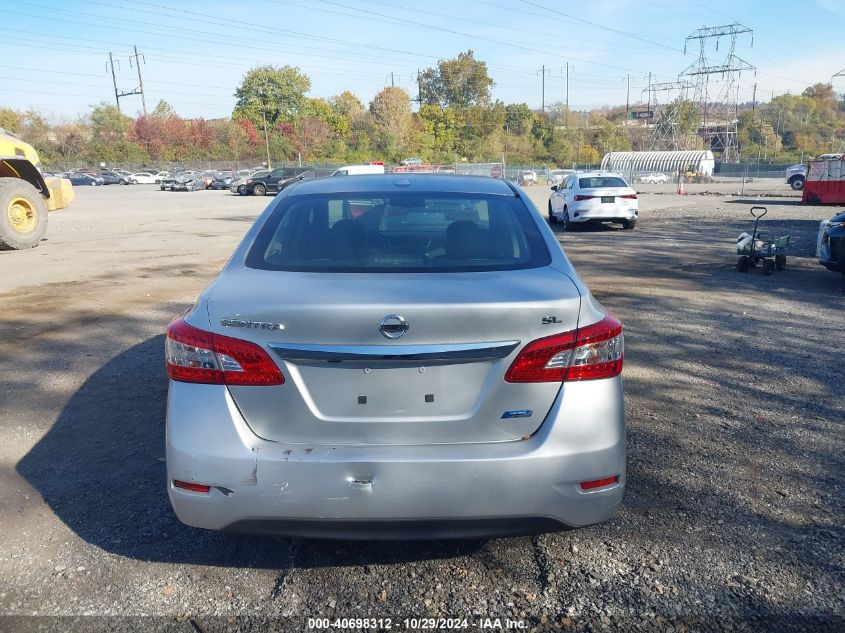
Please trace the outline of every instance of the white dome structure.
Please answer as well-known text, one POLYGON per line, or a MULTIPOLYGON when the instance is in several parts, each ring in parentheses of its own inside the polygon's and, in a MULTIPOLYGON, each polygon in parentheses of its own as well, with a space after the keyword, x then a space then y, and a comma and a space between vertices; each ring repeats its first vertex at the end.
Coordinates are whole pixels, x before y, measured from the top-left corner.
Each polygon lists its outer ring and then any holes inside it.
POLYGON ((682 151, 647 151, 611 152, 605 155, 601 164, 601 170, 620 172, 658 172, 671 173, 692 166, 693 170, 703 175, 712 176, 715 166, 715 161, 712 151, 706 150, 684 150, 682 151))

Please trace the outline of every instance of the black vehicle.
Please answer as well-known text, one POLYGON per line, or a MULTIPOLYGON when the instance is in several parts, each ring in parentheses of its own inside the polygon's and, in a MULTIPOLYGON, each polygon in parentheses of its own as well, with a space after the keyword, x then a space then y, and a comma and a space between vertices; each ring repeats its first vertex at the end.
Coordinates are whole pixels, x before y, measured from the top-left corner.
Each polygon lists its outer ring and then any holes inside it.
POLYGON ((220 171, 214 177, 209 188, 213 190, 226 190, 230 188, 234 180, 234 174, 229 171, 220 171))
POLYGON ((98 176, 104 180, 104 184, 119 184, 126 185, 131 184, 130 178, 126 175, 109 170, 99 170, 98 176))
POLYGON ((250 194, 260 196, 269 193, 275 194, 291 184, 300 180, 317 177, 316 170, 303 167, 291 167, 289 168, 278 168, 273 170, 267 175, 249 178, 246 182, 243 195, 248 195, 250 194))
POLYGON ((86 173, 70 173, 65 177, 68 178, 73 186, 98 186, 104 184, 103 178, 86 173))
POLYGON ((840 272, 845 276, 845 212, 841 212, 829 220, 820 224, 817 255, 820 264, 832 271, 840 272))

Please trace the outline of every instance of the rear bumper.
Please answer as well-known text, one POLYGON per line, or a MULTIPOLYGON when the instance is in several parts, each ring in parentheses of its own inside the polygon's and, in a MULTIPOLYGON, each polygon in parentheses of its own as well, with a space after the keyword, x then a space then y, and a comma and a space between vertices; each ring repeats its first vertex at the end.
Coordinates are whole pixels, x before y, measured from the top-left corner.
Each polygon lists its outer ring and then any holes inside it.
POLYGON ((632 220, 638 218, 638 207, 619 204, 603 204, 590 201, 583 204, 573 204, 570 210, 570 222, 583 222, 601 220, 609 221, 614 220, 632 220))
POLYGON ((587 525, 611 518, 622 500, 625 483, 625 430, 621 379, 566 383, 542 427, 530 438, 515 442, 405 446, 347 446, 284 444, 258 439, 247 426, 224 387, 171 382, 167 410, 167 485, 171 503, 179 519, 188 525, 215 530, 266 532, 321 538, 437 538, 528 534, 587 525), (192 492, 173 487, 173 479, 211 485, 210 493, 192 492), (617 475, 617 483, 585 492, 579 483, 617 475))

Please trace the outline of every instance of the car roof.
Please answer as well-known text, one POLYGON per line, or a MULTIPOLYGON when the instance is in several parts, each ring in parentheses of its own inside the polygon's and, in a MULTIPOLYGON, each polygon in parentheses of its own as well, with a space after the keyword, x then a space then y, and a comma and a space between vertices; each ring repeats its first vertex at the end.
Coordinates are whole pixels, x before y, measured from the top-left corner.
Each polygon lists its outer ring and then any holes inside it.
POLYGON ((622 175, 618 173, 614 172, 600 171, 588 171, 586 172, 577 173, 579 177, 619 177, 624 179, 622 175))
POLYGON ((303 180, 284 191, 289 195, 302 195, 348 193, 369 193, 386 191, 428 193, 466 193, 513 196, 515 192, 506 181, 490 177, 442 174, 424 174, 386 173, 381 174, 326 177, 303 180))

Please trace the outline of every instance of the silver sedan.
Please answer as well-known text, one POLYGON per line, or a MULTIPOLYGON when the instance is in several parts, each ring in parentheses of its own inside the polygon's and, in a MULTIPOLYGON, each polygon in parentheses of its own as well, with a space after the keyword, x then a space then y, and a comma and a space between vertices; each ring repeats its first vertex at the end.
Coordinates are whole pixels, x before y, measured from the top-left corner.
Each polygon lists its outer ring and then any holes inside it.
POLYGON ((625 483, 625 431, 622 384, 623 340, 621 324, 597 302, 577 275, 541 215, 517 186, 492 178, 405 174, 304 180, 285 189, 260 216, 217 279, 202 293, 195 306, 168 325, 165 360, 170 381, 167 411, 167 488, 175 513, 186 524, 209 529, 339 538, 438 538, 527 534, 588 525, 611 518, 622 499, 625 483))

